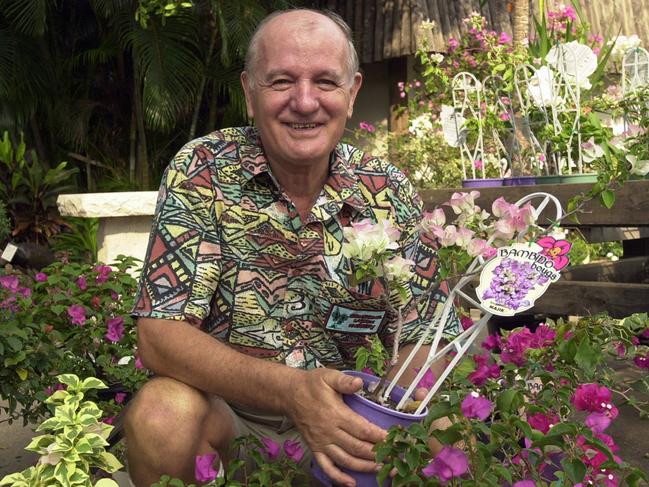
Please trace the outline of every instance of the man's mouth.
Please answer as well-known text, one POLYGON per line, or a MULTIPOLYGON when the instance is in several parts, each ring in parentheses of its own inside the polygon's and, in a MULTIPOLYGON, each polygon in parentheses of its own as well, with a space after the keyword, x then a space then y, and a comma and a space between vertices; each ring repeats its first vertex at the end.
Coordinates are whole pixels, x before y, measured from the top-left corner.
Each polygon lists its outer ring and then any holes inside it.
POLYGON ((313 123, 288 123, 287 125, 291 128, 297 130, 303 130, 314 129, 320 125, 321 124, 313 123))

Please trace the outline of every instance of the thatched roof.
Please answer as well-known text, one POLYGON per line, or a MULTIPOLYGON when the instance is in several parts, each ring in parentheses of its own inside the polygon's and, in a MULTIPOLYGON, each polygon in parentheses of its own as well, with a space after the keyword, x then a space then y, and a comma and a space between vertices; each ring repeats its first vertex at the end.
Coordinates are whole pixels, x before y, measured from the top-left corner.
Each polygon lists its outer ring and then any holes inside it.
MULTIPOLYGON (((487 0, 481 10, 479 0, 311 0, 310 4, 316 7, 330 9, 342 15, 352 28, 361 62, 368 63, 413 54, 416 50, 422 34, 420 24, 427 19, 436 23, 433 31, 425 34, 433 50, 442 52, 446 51, 446 40, 450 37, 458 37, 465 28, 462 22, 472 11, 482 11, 492 29, 511 33, 510 0, 487 0)), ((649 0, 580 0, 582 9, 592 27, 592 33, 613 36, 619 33, 625 35, 637 34, 642 40, 645 47, 649 46, 649 0)), ((569 3, 569 0, 546 0, 546 4, 569 3)), ((532 11, 538 11, 538 0, 530 0, 532 11)))

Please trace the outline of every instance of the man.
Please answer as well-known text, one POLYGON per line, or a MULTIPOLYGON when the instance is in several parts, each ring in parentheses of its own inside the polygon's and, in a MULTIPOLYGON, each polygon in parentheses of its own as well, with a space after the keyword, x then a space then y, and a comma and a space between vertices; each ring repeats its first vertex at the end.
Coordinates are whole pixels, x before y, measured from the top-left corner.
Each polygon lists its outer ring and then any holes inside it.
MULTIPOLYGON (((416 227, 422 204, 398 169, 339 142, 362 81, 349 29, 340 18, 305 9, 273 14, 261 24, 252 39, 241 78, 249 114, 257 128, 225 129, 189 143, 177 154, 164 175, 137 304, 140 358, 157 376, 144 386, 132 403, 126 421, 129 473, 138 486, 149 485, 165 474, 193 481, 195 455, 216 451, 227 461, 228 444, 237 436, 251 432, 279 440, 301 438, 325 473, 336 483, 353 486, 353 480, 340 467, 363 471, 377 471, 372 448, 387 433, 349 410, 340 395, 358 390, 362 383, 337 371, 352 362, 354 351, 365 343, 368 334, 378 333, 386 343, 394 336, 394 317, 388 316, 378 285, 349 286, 349 264, 341 254, 342 227, 365 218, 392 217, 401 229, 404 251, 417 249, 416 227), (340 316, 357 316, 341 323, 340 316)), ((421 320, 435 306, 430 298, 408 316, 401 343, 411 344, 419 337, 421 320)), ((431 277, 427 263, 413 292, 421 292, 431 277)))

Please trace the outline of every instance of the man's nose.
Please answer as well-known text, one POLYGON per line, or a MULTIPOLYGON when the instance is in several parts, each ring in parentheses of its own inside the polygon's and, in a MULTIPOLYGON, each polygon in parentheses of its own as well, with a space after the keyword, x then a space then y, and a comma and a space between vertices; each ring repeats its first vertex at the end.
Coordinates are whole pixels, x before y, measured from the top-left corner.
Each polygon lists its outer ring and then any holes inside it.
POLYGON ((292 107, 295 111, 303 113, 309 113, 318 109, 319 105, 317 87, 309 80, 300 80, 295 87, 292 99, 292 107))

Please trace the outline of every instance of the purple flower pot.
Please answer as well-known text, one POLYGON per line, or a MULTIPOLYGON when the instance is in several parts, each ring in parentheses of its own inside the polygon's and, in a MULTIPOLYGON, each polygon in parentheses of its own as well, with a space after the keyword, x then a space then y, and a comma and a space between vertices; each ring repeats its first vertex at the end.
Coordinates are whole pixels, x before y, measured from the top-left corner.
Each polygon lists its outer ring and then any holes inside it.
POLYGON ((503 185, 503 178, 487 178, 483 179, 462 179, 462 187, 470 188, 489 187, 498 187, 503 185))
MULTIPOLYGON (((393 410, 375 403, 357 394, 343 395, 343 401, 355 412, 375 424, 386 430, 392 426, 399 425, 405 428, 414 423, 422 421, 426 416, 429 410, 425 409, 422 413, 416 415, 393 410)), ((357 487, 378 487, 375 473, 356 472, 343 468, 341 469, 355 479, 357 487)), ((332 482, 320 468, 316 461, 312 462, 312 475, 325 486, 333 486, 332 482)), ((346 374, 362 378, 365 388, 369 384, 378 381, 378 377, 358 371, 343 371, 346 374)), ((397 386, 391 391, 390 398, 398 403, 405 394, 405 389, 397 386)), ((387 486, 391 484, 389 480, 382 485, 387 486)))
POLYGON ((536 176, 518 176, 516 177, 505 178, 503 181, 503 186, 523 186, 532 185, 536 184, 536 176))

